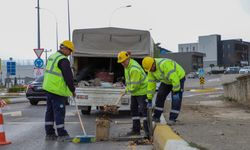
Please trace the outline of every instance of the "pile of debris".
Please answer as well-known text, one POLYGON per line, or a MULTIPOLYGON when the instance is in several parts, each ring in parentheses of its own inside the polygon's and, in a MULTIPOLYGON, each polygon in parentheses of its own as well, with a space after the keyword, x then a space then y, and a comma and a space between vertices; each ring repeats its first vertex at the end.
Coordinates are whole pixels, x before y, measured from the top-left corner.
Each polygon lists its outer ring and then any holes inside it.
POLYGON ((103 111, 107 113, 118 114, 118 108, 120 108, 116 105, 104 105, 103 107, 103 111))

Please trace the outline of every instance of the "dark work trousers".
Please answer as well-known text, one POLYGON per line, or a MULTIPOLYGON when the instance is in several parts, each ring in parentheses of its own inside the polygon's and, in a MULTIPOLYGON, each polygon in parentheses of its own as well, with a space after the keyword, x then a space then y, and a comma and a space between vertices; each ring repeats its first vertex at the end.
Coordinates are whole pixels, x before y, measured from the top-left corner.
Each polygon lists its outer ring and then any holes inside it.
MULTIPOLYGON (((172 85, 164 84, 166 83, 161 83, 159 88, 158 91, 155 104, 154 116, 152 117, 160 119, 160 117, 163 111, 164 107, 164 105, 166 98, 168 95, 172 90, 172 85)), ((182 99, 184 88, 185 77, 180 80, 180 82, 181 90, 179 94, 179 99, 173 99, 172 95, 171 98, 172 96, 171 108, 169 118, 169 120, 177 121, 176 120, 179 114, 181 107, 182 99)))
POLYGON ((148 134, 149 130, 148 131, 147 118, 147 108, 146 95, 142 95, 144 96, 131 96, 131 106, 130 104, 132 118, 133 124, 133 128, 131 129, 135 132, 140 132, 140 127, 141 129, 140 122, 140 117, 141 117, 143 121, 143 125, 145 133, 146 134, 148 134))
POLYGON ((46 135, 48 135, 55 134, 54 123, 55 121, 55 126, 57 130, 58 136, 61 136, 68 135, 67 131, 64 128, 64 123, 66 108, 65 109, 65 104, 68 98, 50 93, 47 93, 47 108, 45 116, 45 127, 46 135))

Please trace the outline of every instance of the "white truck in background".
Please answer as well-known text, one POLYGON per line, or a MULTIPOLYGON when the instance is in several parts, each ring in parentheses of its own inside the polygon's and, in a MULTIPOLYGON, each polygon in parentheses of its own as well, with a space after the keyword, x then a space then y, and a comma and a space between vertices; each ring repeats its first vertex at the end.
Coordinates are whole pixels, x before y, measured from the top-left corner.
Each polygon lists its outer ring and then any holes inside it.
MULTIPOLYGON (((77 81, 78 85, 76 89, 76 95, 75 100, 79 108, 83 114, 90 114, 91 108, 95 107, 100 110, 104 105, 118 105, 120 110, 130 110, 130 96, 126 95, 122 97, 121 101, 117 104, 116 103, 120 95, 120 93, 125 91, 125 87, 120 85, 122 77, 124 80, 124 70, 121 64, 117 64, 117 55, 120 51, 125 50, 130 50, 132 55, 131 57, 141 63, 142 58, 146 56, 153 56, 153 41, 149 31, 118 28, 109 27, 109 28, 78 29, 73 31, 73 42, 75 46, 75 52, 72 57, 74 72, 75 81, 77 81)), ((74 105, 74 102, 71 102, 71 105, 74 105)))

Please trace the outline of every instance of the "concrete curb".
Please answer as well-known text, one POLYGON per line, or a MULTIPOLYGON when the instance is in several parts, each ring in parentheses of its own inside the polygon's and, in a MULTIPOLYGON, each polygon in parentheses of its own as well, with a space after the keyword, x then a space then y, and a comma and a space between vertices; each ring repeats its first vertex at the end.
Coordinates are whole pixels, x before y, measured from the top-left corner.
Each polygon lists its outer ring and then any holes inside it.
POLYGON ((163 115, 162 114, 161 119, 160 117, 161 123, 157 123, 154 131, 153 140, 153 144, 154 150, 199 150, 196 148, 192 148, 194 147, 189 146, 189 144, 173 131, 170 126, 168 126, 166 121, 163 115))
POLYGON ((25 98, 25 93, 0 93, 0 98, 8 98, 5 100, 7 104, 21 103, 25 102, 29 102, 29 100, 25 98))
POLYGON ((7 102, 9 104, 22 103, 29 102, 29 100, 25 99, 20 99, 22 100, 18 99, 8 99, 7 102))
POLYGON ((199 150, 196 148, 194 148, 188 145, 189 144, 185 141, 179 136, 174 132, 173 131, 168 125, 161 124, 157 124, 155 129, 154 132, 153 139, 154 137, 153 144, 154 150, 199 150))
POLYGON ((25 96, 25 93, 0 93, 0 97, 14 97, 21 96, 25 96))
POLYGON ((213 92, 219 90, 215 88, 205 88, 203 89, 190 89, 190 92, 213 92))

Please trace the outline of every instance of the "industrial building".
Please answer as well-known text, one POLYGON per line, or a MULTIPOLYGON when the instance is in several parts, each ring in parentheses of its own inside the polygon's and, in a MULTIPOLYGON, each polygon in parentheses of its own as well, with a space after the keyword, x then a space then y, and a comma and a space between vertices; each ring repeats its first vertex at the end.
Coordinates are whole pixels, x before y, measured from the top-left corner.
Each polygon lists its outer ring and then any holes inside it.
POLYGON ((178 51, 181 52, 198 52, 205 53, 204 62, 204 67, 208 67, 211 65, 213 65, 221 67, 236 66, 240 66, 249 65, 249 61, 250 57, 249 58, 250 43, 242 40, 242 39, 221 40, 221 35, 215 34, 213 35, 199 36, 198 39, 198 43, 189 43, 179 44, 178 47, 178 51))
POLYGON ((181 53, 172 53, 160 54, 160 57, 163 58, 167 58, 171 59, 175 61, 183 67, 186 72, 187 73, 197 71, 198 69, 199 68, 203 66, 203 58, 205 55, 204 53, 196 52, 183 52, 181 53))

